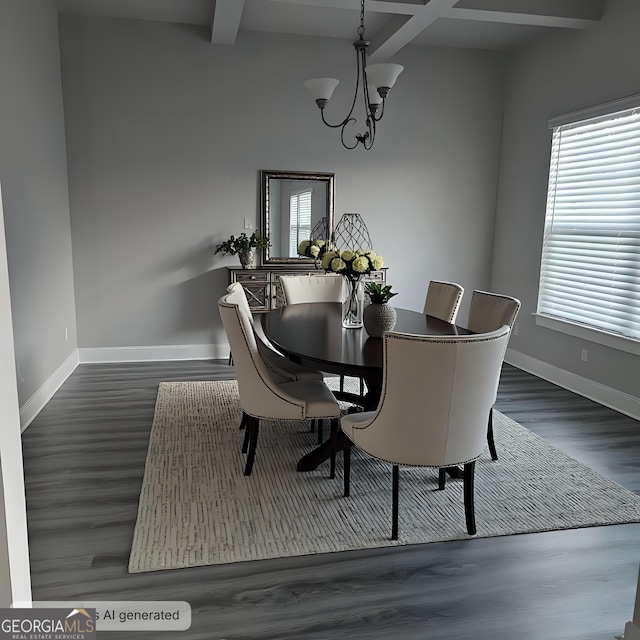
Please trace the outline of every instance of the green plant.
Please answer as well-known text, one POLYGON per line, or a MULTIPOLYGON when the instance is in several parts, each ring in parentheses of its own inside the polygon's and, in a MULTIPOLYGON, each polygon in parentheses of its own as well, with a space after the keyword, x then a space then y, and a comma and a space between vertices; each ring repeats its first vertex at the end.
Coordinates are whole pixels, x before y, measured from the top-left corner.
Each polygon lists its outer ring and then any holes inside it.
POLYGON ((260 248, 269 246, 269 236, 263 236, 256 230, 249 236, 243 232, 238 236, 231 235, 229 239, 217 245, 215 249, 215 253, 222 253, 232 255, 249 251, 254 248, 260 248))
POLYGON ((375 282, 368 282, 366 285, 366 291, 372 303, 377 304, 385 304, 394 296, 398 294, 395 292, 391 292, 392 285, 382 286, 375 282))

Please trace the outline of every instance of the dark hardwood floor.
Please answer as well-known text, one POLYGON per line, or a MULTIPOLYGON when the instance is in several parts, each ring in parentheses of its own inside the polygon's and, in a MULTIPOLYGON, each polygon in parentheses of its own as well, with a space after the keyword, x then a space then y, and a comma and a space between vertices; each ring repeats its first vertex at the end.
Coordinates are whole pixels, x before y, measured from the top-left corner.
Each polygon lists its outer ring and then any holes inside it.
MULTIPOLYGON (((34 600, 187 600, 192 606, 192 628, 184 632, 98 633, 109 640, 159 638, 186 640, 392 639, 485 640, 612 640, 632 617, 640 553, 640 524, 624 525, 311 556, 130 575, 127 566, 157 388, 159 381, 232 378, 235 371, 220 360, 137 364, 79 366, 24 433, 23 440, 34 600)), ((640 423, 506 365, 496 407, 578 460, 640 495, 640 423)))

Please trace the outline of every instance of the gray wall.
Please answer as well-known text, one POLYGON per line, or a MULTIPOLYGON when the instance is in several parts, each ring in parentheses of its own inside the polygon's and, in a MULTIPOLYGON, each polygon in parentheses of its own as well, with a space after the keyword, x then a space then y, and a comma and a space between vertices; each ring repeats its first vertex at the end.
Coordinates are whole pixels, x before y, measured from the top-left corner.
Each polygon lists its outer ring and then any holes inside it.
POLYGON ((327 110, 327 117, 337 121, 352 97, 355 55, 349 42, 243 32, 234 47, 212 46, 205 30, 168 24, 61 16, 61 42, 79 343, 82 348, 227 343, 215 305, 227 282, 226 265, 237 265, 237 257, 213 257, 210 246, 242 230, 245 216, 257 220, 259 169, 327 171, 336 173, 336 215, 355 211, 364 214, 376 249, 390 266, 389 280, 400 293, 397 304, 421 310, 429 278, 451 278, 470 288, 489 285, 502 101, 502 58, 491 53, 410 47, 395 58, 406 67, 392 93, 374 150, 344 151, 335 132, 321 125, 318 109, 302 84, 307 77, 332 74, 343 80, 327 110))
POLYGON ((536 309, 551 137, 547 120, 557 115, 640 92, 640 40, 637 35, 640 22, 640 4, 635 0, 612 0, 600 25, 584 32, 553 36, 512 58, 508 76, 494 257, 491 282, 495 290, 516 293, 524 303, 518 320, 519 336, 512 336, 511 348, 556 367, 640 398, 639 357, 537 326, 532 315, 536 309), (581 351, 588 347, 588 362, 581 362, 581 351))
MULTIPOLYGON (((530 314, 535 310, 550 138, 546 119, 558 113, 638 91, 636 33, 640 9, 633 0, 612 0, 603 23, 586 32, 556 34, 537 46, 506 57, 486 52, 408 47, 395 58, 406 67, 393 91, 375 148, 371 152, 342 150, 335 134, 320 124, 318 111, 301 84, 309 76, 334 75, 342 80, 326 116, 338 120, 351 96, 354 55, 349 42, 244 33, 234 47, 211 46, 206 30, 160 23, 60 16, 60 33, 64 103, 63 113, 55 11, 47 0, 1 0, 0 76, 4 93, 0 106, 0 178, 3 184, 20 400, 23 405, 75 351, 77 318, 79 346, 87 350, 104 347, 107 360, 119 349, 168 345, 194 346, 194 353, 210 353, 226 342, 214 303, 228 281, 225 267, 238 259, 212 255, 212 245, 243 229, 244 217, 258 222, 258 169, 332 171, 336 173, 336 213, 360 211, 367 220, 375 246, 390 267, 389 281, 399 293, 397 305, 421 310, 429 278, 458 280, 468 290, 485 286, 521 297, 524 308, 510 346, 518 352, 637 397, 637 358, 590 343, 588 363, 578 362, 582 341, 536 327, 530 314), (503 103, 505 107, 499 185, 497 180, 503 103), (567 69, 575 74, 569 81, 561 76, 567 69)), ((466 317, 467 296, 459 317, 466 317)))
POLYGON ((21 405, 34 394, 76 349, 76 330, 64 126, 58 40, 58 19, 49 0, 1 0, 0 5, 0 85, 2 92, 0 102, 0 181, 2 185, 18 380, 18 391, 21 405))

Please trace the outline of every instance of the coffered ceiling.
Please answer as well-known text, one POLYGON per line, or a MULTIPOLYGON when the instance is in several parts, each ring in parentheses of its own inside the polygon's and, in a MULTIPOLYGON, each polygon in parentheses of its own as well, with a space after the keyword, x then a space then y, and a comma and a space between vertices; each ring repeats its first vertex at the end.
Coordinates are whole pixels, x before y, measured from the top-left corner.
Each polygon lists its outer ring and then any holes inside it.
MULTIPOLYGON (((366 38, 372 42, 370 54, 379 58, 390 58, 408 44, 501 50, 506 50, 526 44, 553 30, 579 30, 588 28, 600 21, 607 0, 365 0, 366 38)), ((360 0, 57 0, 59 11, 82 14, 180 23, 204 26, 210 31, 212 44, 233 45, 240 31, 256 31, 339 38, 354 40, 359 22, 360 0)))

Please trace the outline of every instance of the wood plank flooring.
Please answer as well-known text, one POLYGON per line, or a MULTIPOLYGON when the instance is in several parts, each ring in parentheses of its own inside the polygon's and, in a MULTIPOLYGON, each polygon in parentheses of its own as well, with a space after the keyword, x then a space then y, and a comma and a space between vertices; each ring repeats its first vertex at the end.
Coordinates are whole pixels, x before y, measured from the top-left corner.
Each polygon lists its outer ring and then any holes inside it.
MULTIPOLYGON (((167 380, 232 379, 235 371, 222 360, 133 364, 79 366, 24 433, 23 442, 34 600, 186 600, 192 605, 193 619, 190 631, 170 633, 145 632, 97 634, 111 640, 142 640, 161 637, 170 640, 318 640, 323 639, 415 640, 604 640, 619 635, 632 615, 640 554, 640 525, 636 524, 350 552, 129 575, 127 566, 158 382, 167 380)), ((509 366, 505 365, 496 407, 575 458, 640 495, 640 423, 509 366)))

